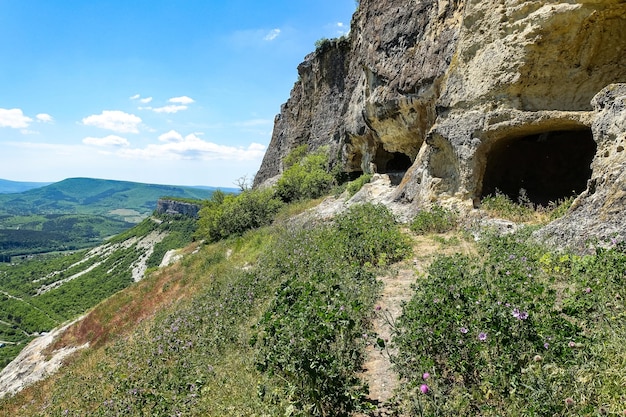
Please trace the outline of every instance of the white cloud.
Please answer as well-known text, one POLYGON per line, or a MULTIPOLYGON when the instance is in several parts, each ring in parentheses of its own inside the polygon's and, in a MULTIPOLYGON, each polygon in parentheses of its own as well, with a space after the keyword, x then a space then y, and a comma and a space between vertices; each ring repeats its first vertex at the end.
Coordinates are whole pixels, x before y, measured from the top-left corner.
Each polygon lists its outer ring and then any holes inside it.
POLYGON ((342 22, 338 22, 334 24, 334 29, 336 30, 336 34, 340 36, 348 35, 350 31, 350 27, 342 22))
POLYGON ((92 115, 82 119, 82 123, 87 126, 93 126, 121 133, 139 133, 138 126, 142 121, 141 118, 132 114, 129 114, 122 111, 114 110, 115 111, 105 110, 99 115, 92 115))
POLYGON ((140 149, 126 149, 120 150, 119 155, 129 158, 146 159, 161 159, 178 160, 182 159, 193 160, 235 160, 237 161, 261 159, 265 152, 265 146, 254 142, 246 147, 237 147, 221 145, 200 139, 197 134, 190 134, 184 137, 177 132, 172 130, 159 136, 159 140, 165 143, 155 144, 151 144, 144 148, 140 149))
POLYGON ((48 123, 52 122, 54 120, 52 116, 48 114, 42 113, 36 115, 36 119, 41 122, 48 123))
POLYGON ((158 140, 164 142, 178 142, 183 140, 183 136, 179 133, 174 130, 172 130, 168 132, 163 134, 158 137, 158 140))
POLYGON ((31 118, 24 115, 21 109, 6 109, 0 108, 0 127, 8 127, 12 128, 19 129, 27 128, 32 120, 31 118))
POLYGON ((140 102, 145 104, 149 103, 154 99, 151 97, 145 97, 147 98, 142 98, 139 100, 140 102))
POLYGON ((105 137, 101 138, 88 137, 84 138, 82 142, 87 145, 91 145, 101 147, 111 147, 109 146, 118 147, 125 147, 130 146, 129 141, 125 138, 118 136, 114 135, 110 135, 105 137))
POLYGON ((140 94, 136 94, 128 98, 131 100, 136 100, 140 98, 141 97, 140 94))
POLYGON ((182 96, 180 97, 174 97, 169 99, 168 102, 172 103, 176 103, 185 105, 190 104, 195 102, 196 101, 187 96, 182 96))
POLYGON ((150 109, 155 112, 158 113, 176 113, 185 110, 189 107, 185 105, 168 105, 163 107, 151 108, 147 107, 146 109, 150 109))
POLYGON ((273 29, 265 35, 264 40, 267 41, 272 41, 278 37, 280 35, 281 31, 280 29, 276 28, 274 29, 273 29))

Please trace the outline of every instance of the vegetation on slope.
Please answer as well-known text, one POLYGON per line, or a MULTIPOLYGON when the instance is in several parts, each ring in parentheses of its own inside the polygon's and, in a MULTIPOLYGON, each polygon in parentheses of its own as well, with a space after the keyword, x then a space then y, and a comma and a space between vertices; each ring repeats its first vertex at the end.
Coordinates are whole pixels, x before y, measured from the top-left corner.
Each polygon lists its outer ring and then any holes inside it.
MULTIPOLYGON (((141 320, 139 327, 119 333, 97 349, 86 351, 60 374, 3 403, 1 409, 9 413, 19 408, 21 415, 177 415, 277 415, 289 410, 292 415, 343 415, 358 408, 362 402, 364 390, 355 375, 361 366, 369 323, 378 289, 373 267, 386 265, 407 254, 408 246, 388 211, 381 207, 368 205, 354 208, 331 224, 302 229, 296 226, 272 230, 262 229, 238 238, 208 246, 170 270, 161 271, 104 302, 87 317, 83 334, 100 329, 115 331, 110 322, 137 322, 144 314, 143 299, 158 311, 153 320, 141 320), (126 300, 128 307, 120 308, 119 298, 126 300), (151 301, 160 299, 158 308, 151 301)), ((74 332, 73 340, 80 341, 81 332, 74 332)))
POLYGON ((164 216, 158 222, 148 219, 132 229, 110 241, 106 245, 90 251, 84 250, 78 252, 35 257, 12 264, 0 264, 0 339, 5 345, 0 351, 0 367, 6 366, 33 337, 42 332, 48 331, 66 321, 76 317, 106 298, 133 283, 132 270, 140 255, 145 254, 146 248, 137 246, 140 239, 152 233, 164 234, 145 263, 149 268, 158 266, 167 250, 187 246, 195 232, 195 220, 164 216))
MULTIPOLYGON (((626 267, 626 243, 603 241, 595 254, 584 256, 555 252, 529 241, 529 229, 506 236, 481 236, 478 254, 434 257, 426 276, 415 275, 415 293, 395 324, 394 340, 386 341, 371 332, 371 317, 381 313, 375 306, 380 287, 376 274, 409 254, 409 242, 385 207, 369 205, 353 206, 330 223, 305 224, 287 221, 249 231, 293 209, 271 208, 278 200, 267 190, 265 194, 244 194, 230 199, 216 197, 203 214, 197 236, 217 241, 192 252, 176 266, 154 272, 150 277, 107 299, 56 343, 58 347, 91 341, 93 348, 80 354, 60 373, 0 403, 1 415, 259 415, 344 416, 376 407, 367 401, 367 388, 360 378, 367 344, 383 349, 393 346, 391 358, 403 381, 391 411, 417 416, 580 415, 623 414, 626 361, 623 292, 626 267), (212 234, 224 212, 236 209, 238 226, 212 234)), ((419 214, 411 224, 412 233, 424 234, 459 228, 456 214, 440 207, 419 214)), ((446 235, 451 239, 464 239, 463 231, 446 235)))

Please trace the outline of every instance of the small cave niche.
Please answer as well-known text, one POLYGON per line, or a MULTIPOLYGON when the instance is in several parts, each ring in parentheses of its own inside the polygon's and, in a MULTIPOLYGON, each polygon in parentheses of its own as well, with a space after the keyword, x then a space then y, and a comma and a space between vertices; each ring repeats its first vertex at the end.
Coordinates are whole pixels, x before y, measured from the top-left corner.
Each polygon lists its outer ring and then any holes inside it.
POLYGON ((516 202, 522 199, 535 205, 545 206, 553 202, 579 194, 585 190, 592 173, 591 164, 597 148, 590 129, 586 128, 582 130, 552 131, 521 137, 503 138, 493 144, 486 156, 486 165, 483 177, 481 198, 500 192, 516 202))
POLYGON ((388 152, 383 149, 379 149, 375 157, 376 173, 388 174, 393 185, 398 185, 403 180, 404 175, 413 163, 408 155, 400 152, 388 152))

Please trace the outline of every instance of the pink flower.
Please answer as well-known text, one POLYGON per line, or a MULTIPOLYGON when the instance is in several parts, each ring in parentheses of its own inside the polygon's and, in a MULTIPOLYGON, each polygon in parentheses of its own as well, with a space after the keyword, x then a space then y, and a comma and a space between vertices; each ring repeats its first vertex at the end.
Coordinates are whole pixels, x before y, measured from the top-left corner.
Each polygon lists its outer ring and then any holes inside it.
POLYGON ((426 371, 423 375, 423 379, 426 380, 430 377, 430 374, 427 372, 426 371))
POLYGON ((429 388, 427 384, 423 384, 420 386, 420 390, 423 394, 427 394, 429 392, 429 388))
POLYGON ((486 341, 487 337, 487 333, 483 332, 481 332, 480 334, 479 332, 478 339, 481 341, 486 341))

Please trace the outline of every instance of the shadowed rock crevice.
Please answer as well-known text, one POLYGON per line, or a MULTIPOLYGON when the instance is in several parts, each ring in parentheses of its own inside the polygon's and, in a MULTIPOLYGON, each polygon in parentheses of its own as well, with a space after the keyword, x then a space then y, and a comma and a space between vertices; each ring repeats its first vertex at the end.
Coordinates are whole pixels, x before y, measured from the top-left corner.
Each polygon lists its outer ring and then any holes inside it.
POLYGON ((519 137, 503 138, 493 145, 487 155, 487 160, 482 185, 482 197, 500 192, 506 195, 514 201, 524 199, 535 204, 543 205, 579 194, 585 190, 592 173, 591 164, 596 152, 596 145, 590 129, 570 131, 555 131, 519 137))

